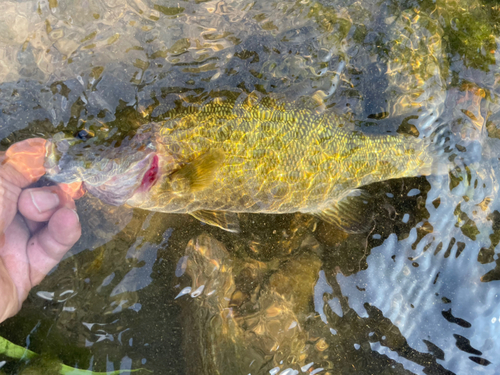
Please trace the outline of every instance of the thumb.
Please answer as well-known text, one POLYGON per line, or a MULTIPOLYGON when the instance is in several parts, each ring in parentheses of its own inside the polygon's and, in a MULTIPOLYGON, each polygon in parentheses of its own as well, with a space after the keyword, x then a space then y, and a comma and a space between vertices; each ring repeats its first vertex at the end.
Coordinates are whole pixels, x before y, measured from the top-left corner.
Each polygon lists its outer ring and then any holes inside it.
POLYGON ((13 183, 21 188, 23 188, 36 181, 45 174, 45 170, 44 166, 47 140, 39 138, 32 138, 16 143, 9 147, 4 156, 2 163, 2 174, 5 179, 13 183))

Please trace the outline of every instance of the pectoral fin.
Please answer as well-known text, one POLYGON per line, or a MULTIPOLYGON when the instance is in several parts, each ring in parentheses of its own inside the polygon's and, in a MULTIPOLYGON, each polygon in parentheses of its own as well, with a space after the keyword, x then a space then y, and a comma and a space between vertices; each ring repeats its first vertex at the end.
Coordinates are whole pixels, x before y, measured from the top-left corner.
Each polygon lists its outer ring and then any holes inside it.
POLYGON ((172 174, 170 178, 172 189, 179 194, 184 194, 201 190, 210 185, 213 181, 217 171, 224 159, 224 154, 222 150, 213 149, 187 164, 172 174))
POLYGON ((233 233, 240 233, 239 219, 236 213, 232 212, 220 211, 198 210, 200 211, 191 212, 190 214, 197 219, 207 224, 212 225, 233 233))
POLYGON ((315 213, 313 214, 326 222, 336 226, 348 233, 360 233, 368 230, 372 224, 371 215, 369 214, 368 205, 370 198, 369 194, 365 191, 361 190, 354 190, 354 191, 329 207, 329 208, 315 213))

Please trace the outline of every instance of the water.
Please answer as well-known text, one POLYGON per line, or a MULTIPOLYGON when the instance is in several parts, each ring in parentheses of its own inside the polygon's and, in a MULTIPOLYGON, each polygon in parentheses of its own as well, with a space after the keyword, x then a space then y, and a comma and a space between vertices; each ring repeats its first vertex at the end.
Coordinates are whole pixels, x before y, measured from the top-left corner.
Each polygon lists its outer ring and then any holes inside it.
MULTIPOLYGON (((19 345, 73 367, 103 371, 144 368, 156 374, 283 374, 308 373, 441 374, 500 373, 497 356, 500 346, 499 254, 498 145, 498 6, 492 1, 281 1, 46 1, 4 2, 0 22, 0 136, 2 148, 21 139, 107 125, 124 134, 146 122, 162 120, 170 109, 224 99, 265 98, 322 111, 333 111, 356 119, 360 131, 380 133, 413 130, 434 114, 432 125, 447 124, 454 133, 453 151, 457 170, 449 174, 393 180, 367 187, 373 198, 370 231, 349 235, 306 215, 241 215, 241 234, 232 234, 201 224, 189 216, 163 214, 106 206, 89 196, 77 202, 84 234, 60 265, 31 293, 20 314, 0 325, 0 335, 19 345)), ((47 364, 0 359, 1 370, 11 375, 47 364)))

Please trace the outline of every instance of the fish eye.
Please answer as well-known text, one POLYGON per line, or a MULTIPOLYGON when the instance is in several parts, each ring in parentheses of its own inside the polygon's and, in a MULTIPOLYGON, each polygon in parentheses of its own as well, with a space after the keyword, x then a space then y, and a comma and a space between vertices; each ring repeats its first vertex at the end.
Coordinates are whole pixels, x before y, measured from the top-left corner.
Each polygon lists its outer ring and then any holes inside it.
POLYGON ((74 136, 76 137, 75 138, 86 141, 94 136, 93 132, 84 129, 77 131, 74 136))

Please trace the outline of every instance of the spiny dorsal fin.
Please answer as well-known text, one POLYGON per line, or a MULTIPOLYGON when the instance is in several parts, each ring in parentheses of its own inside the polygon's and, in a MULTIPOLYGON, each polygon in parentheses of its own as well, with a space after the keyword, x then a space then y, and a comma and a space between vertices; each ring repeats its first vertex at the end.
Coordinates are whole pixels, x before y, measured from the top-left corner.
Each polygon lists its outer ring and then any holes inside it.
POLYGON ((258 104, 259 98, 259 97, 255 91, 252 91, 245 99, 242 105, 246 110, 250 110, 258 104))
POLYGON ((233 233, 240 233, 239 219, 236 213, 232 212, 223 211, 219 211, 199 210, 200 211, 191 212, 190 214, 197 219, 207 224, 212 225, 233 233))
POLYGON ((326 110, 325 99, 329 96, 322 90, 317 90, 312 96, 312 98, 317 106, 315 109, 316 113, 320 114, 324 112, 326 110))
POLYGON ((370 196, 366 191, 357 189, 325 210, 314 213, 314 215, 328 223, 335 225, 348 233, 360 233, 368 230, 372 224, 367 208, 370 196))

